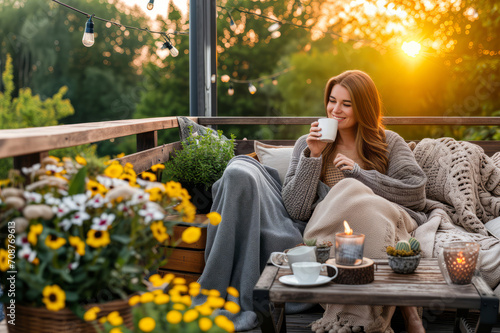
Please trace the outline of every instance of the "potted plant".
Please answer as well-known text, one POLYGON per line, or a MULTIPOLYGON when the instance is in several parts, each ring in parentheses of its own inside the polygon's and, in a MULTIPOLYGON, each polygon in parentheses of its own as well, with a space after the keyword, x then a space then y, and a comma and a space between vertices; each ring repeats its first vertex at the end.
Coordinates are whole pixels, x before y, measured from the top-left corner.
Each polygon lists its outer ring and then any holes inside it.
POLYGON ((330 241, 326 241, 320 242, 318 243, 317 239, 304 239, 304 242, 298 245, 299 246, 308 246, 315 247, 315 250, 317 262, 324 263, 328 260, 330 255, 330 251, 332 244, 330 241))
POLYGON ((388 262, 393 271, 397 273, 406 274, 414 272, 418 266, 420 261, 421 255, 420 243, 416 239, 412 237, 407 241, 399 241, 394 248, 391 246, 387 247, 386 251, 388 255, 388 262))
MULTIPOLYGON (((126 324, 131 325, 131 316, 120 312, 128 309, 127 300, 128 296, 147 289, 142 282, 144 275, 164 262, 165 253, 158 251, 158 244, 174 246, 181 240, 173 241, 173 226, 180 222, 192 222, 195 215, 194 206, 190 203, 187 191, 177 182, 158 183, 154 174, 147 172, 137 175, 130 164, 120 165, 116 160, 105 165, 96 161, 88 161, 78 156, 75 160, 67 158, 60 160, 51 156, 30 168, 23 168, 22 172, 11 170, 9 179, 0 181, 0 258, 1 282, 6 290, 15 289, 15 327, 18 332, 27 332, 58 327, 58 331, 64 331, 63 326, 55 322, 68 323, 65 327, 81 328, 85 332, 92 327, 81 320, 86 307, 93 303, 106 303, 100 317, 116 310, 126 319, 126 324)), ((189 243, 195 242, 201 236, 199 228, 189 227, 182 236, 182 241, 189 243)), ((6 291, 2 299, 5 305, 14 301, 6 291)), ((7 319, 10 313, 7 307, 7 319)))
POLYGON ((234 156, 234 137, 232 134, 231 139, 227 139, 222 135, 222 131, 215 131, 208 128, 205 134, 201 135, 196 132, 192 133, 192 127, 190 127, 190 134, 186 139, 182 141, 182 149, 174 152, 174 157, 165 164, 164 174, 167 178, 180 182, 188 191, 191 197, 191 200, 197 208, 197 212, 201 214, 209 213, 212 203, 211 186, 221 177, 228 163, 234 156))

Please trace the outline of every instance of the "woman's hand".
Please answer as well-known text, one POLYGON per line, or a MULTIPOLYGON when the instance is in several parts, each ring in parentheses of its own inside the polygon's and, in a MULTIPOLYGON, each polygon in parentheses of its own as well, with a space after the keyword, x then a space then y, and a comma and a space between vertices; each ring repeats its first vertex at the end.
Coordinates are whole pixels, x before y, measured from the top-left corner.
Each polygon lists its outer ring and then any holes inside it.
POLYGON ((318 126, 320 122, 316 121, 311 124, 310 132, 306 140, 308 146, 311 152, 310 156, 313 157, 319 157, 324 149, 327 145, 329 143, 321 141, 320 140, 321 134, 319 133, 320 129, 318 126))
POLYGON ((354 169, 355 162, 351 159, 342 154, 338 153, 333 162, 335 166, 336 167, 342 171, 348 170, 351 171, 354 169))

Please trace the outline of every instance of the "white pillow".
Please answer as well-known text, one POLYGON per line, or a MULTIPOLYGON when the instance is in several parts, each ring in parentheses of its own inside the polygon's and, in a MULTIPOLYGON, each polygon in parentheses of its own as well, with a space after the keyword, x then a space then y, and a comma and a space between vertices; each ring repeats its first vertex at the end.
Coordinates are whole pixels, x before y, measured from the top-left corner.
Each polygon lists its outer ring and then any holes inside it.
POLYGON ((287 146, 279 146, 269 145, 258 141, 254 141, 254 149, 257 156, 260 162, 264 165, 272 167, 277 169, 282 184, 283 184, 288 168, 290 160, 292 155, 293 147, 287 146))

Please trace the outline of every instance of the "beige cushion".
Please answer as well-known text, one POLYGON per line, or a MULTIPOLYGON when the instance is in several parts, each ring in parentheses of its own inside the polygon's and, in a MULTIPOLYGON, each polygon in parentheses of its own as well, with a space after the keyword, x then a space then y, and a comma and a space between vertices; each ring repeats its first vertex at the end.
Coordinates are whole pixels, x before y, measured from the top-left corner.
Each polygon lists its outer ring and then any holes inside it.
POLYGON ((278 171, 281 182, 283 183, 285 178, 291 157, 293 149, 293 147, 289 146, 279 146, 269 145, 255 140, 254 145, 254 149, 260 162, 264 165, 269 166, 274 168, 278 171))

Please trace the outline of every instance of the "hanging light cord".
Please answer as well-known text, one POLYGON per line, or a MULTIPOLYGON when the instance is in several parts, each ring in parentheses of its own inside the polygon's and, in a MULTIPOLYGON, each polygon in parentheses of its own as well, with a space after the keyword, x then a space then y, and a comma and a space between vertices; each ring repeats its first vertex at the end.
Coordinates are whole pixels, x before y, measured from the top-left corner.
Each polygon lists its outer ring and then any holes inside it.
POLYGON ((98 17, 93 14, 90 14, 73 7, 61 2, 57 0, 51 0, 54 2, 86 16, 89 18, 92 16, 93 18, 94 19, 99 20, 104 22, 108 22, 114 25, 128 29, 136 30, 141 31, 147 32, 153 34, 159 34, 167 37, 168 39, 168 35, 188 35, 188 32, 182 31, 175 31, 171 33, 168 33, 160 31, 153 31, 147 28, 143 28, 125 25, 118 22, 113 21, 98 17))

